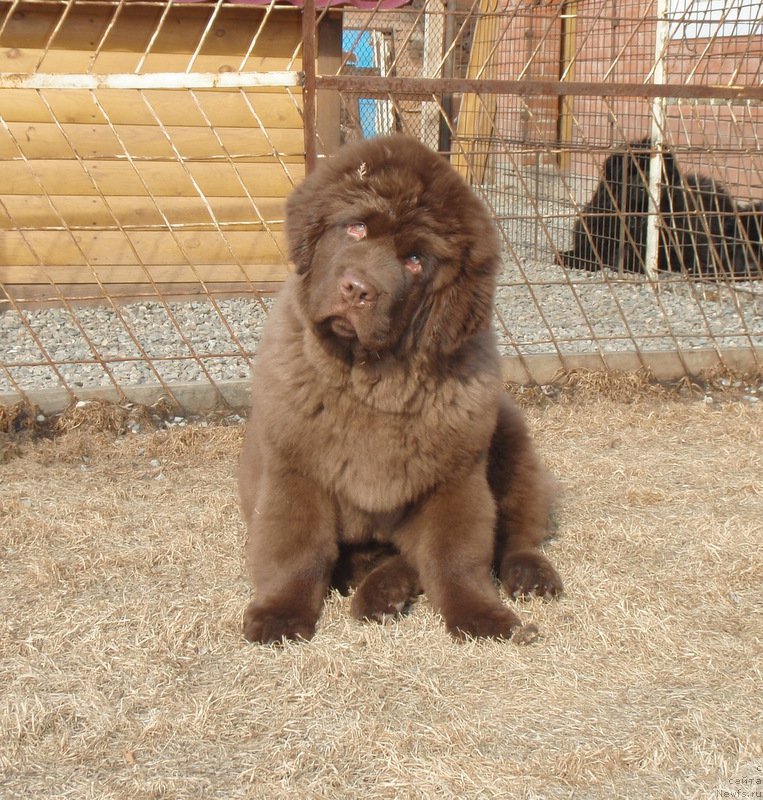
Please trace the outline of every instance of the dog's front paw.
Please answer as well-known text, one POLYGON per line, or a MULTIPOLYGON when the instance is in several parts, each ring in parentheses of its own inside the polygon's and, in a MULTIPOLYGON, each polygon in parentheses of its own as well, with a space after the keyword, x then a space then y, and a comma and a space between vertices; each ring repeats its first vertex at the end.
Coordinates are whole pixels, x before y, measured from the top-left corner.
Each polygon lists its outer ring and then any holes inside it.
POLYGON ((469 608, 461 608, 457 612, 446 615, 446 624, 450 633, 457 639, 474 638, 486 638, 509 639, 521 625, 519 617, 502 604, 476 606, 469 608))
POLYGON ((560 594, 563 590, 562 580, 547 558, 535 549, 506 554, 500 566, 500 579, 507 593, 513 597, 527 596, 533 594, 543 597, 552 598, 560 594))
POLYGON ((293 613, 285 613, 258 607, 255 603, 251 603, 244 612, 243 629, 244 636, 249 642, 266 644, 280 643, 286 640, 308 640, 312 638, 315 632, 315 620, 306 618, 293 613))

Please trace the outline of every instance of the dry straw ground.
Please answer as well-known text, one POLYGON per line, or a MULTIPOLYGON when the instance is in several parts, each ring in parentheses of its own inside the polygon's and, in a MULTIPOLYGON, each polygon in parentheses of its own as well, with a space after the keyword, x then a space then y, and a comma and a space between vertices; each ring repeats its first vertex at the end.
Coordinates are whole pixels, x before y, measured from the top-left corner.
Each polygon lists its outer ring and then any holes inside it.
POLYGON ((242 530, 233 481, 241 427, 190 427, 119 437, 74 421, 69 432, 50 440, 6 442, 0 472, 0 797, 5 798, 370 798, 716 798, 722 790, 753 791, 733 776, 759 776, 763 760, 763 522, 763 403, 732 401, 713 404, 660 397, 625 386, 619 397, 592 396, 533 405, 527 412, 542 451, 563 484, 558 537, 547 549, 567 582, 561 601, 523 603, 520 614, 538 624, 542 635, 534 644, 451 642, 425 600, 401 621, 369 626, 350 619, 347 599, 331 596, 314 641, 282 648, 251 647, 240 637, 240 616, 248 595, 241 564, 242 530))

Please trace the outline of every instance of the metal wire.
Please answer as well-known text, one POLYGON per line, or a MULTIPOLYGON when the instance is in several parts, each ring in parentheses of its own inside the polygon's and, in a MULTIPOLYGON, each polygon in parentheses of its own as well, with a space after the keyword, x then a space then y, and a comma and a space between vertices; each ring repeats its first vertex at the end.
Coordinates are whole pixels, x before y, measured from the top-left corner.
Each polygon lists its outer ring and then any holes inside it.
MULTIPOLYGON (((402 129, 444 153, 484 197, 502 232, 506 256, 498 293, 519 303, 534 320, 531 329, 517 325, 511 304, 496 307, 496 326, 503 351, 531 371, 528 359, 544 352, 569 369, 579 354, 593 355, 605 370, 624 347, 638 365, 649 369, 654 351, 671 353, 688 375, 696 347, 709 349, 723 365, 731 342, 760 367, 763 340, 763 126, 763 21, 759 1, 742 0, 713 16, 696 0, 662 14, 654 0, 578 0, 531 4, 514 0, 472 0, 467 3, 416 0, 409 6, 386 12, 382 0, 372 10, 318 8, 313 34, 341 14, 346 35, 335 73, 316 71, 317 92, 339 91, 342 103, 340 140, 402 129), (680 263, 652 274, 624 270, 623 260, 646 260, 625 192, 651 197, 656 259, 681 250, 680 263), (683 183, 673 187, 664 165, 656 188, 639 162, 627 187, 608 182, 603 171, 610 158, 639 161, 639 142, 651 133, 655 151, 676 161, 683 183), (651 330, 626 296, 632 290, 649 303, 651 330), (571 265, 586 239, 599 260, 571 265), (690 323, 671 319, 678 298, 691 313, 690 323), (597 186, 608 207, 600 212, 591 205, 597 186), (619 264, 602 264, 603 251, 619 253, 619 264), (610 330, 600 320, 602 303, 608 308, 610 330)), ((0 209, 8 237, 7 259, 0 267, 0 336, 27 337, 40 357, 17 357, 0 338, 0 396, 33 397, 39 369, 49 374, 42 387, 61 387, 71 401, 88 388, 72 384, 68 369, 77 362, 100 370, 91 388, 109 387, 122 402, 130 394, 117 365, 138 362, 159 393, 177 399, 170 363, 194 363, 200 380, 222 399, 220 363, 245 362, 256 354, 250 335, 227 312, 222 298, 243 297, 264 315, 288 260, 282 241, 283 197, 305 172, 304 152, 293 132, 314 130, 316 109, 302 107, 303 42, 299 12, 269 3, 256 7, 219 0, 189 4, 159 0, 12 0, 0 4, 0 43, 7 53, 0 74, 0 158, 17 177, 0 194, 0 209), (149 347, 125 303, 156 302, 169 323, 178 352, 158 354, 149 347), (34 310, 50 304, 63 309, 89 355, 65 358, 47 339, 34 310), (177 309, 176 299, 205 299, 205 314, 223 333, 224 346, 201 347, 177 309), (125 333, 130 348, 108 353, 85 317, 83 301, 101 303, 125 333), (58 166, 76 165, 81 188, 62 186, 58 166), (106 234, 114 239, 113 261, 91 245, 106 234), (76 198, 93 198, 103 212, 89 220, 76 198), (167 250, 153 257, 140 236, 157 236, 167 250), (76 29, 86 11, 95 15, 86 37, 76 29), (209 180, 211 164, 225 169, 225 179, 209 180), (174 170, 175 183, 163 184, 158 170, 174 170), (209 237, 202 248, 187 238, 197 231, 209 237), (138 30, 134 52, 118 49, 138 30), (103 72, 106 63, 126 65, 122 71, 103 72), (57 235, 58 250, 39 238, 57 235), (181 180, 185 199, 172 205, 181 180), (242 233, 257 243, 242 249, 242 233)))

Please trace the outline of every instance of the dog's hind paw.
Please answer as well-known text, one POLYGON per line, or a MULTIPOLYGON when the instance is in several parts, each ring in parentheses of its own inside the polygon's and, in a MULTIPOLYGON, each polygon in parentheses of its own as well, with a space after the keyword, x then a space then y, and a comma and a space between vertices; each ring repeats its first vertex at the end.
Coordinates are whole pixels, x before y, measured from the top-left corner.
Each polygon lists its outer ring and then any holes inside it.
POLYGON ((563 590, 562 580, 547 558, 535 549, 507 554, 503 559, 500 566, 500 578, 506 592, 513 597, 528 596, 534 594, 542 597, 551 598, 558 596, 563 590))

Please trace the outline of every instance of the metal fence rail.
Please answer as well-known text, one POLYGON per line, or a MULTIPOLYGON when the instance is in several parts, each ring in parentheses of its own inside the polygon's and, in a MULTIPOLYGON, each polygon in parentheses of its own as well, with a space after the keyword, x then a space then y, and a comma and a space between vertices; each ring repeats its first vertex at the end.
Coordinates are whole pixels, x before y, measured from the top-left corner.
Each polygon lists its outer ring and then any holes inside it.
POLYGON ((186 407, 244 403, 248 370, 270 302, 288 268, 282 238, 283 200, 316 160, 351 138, 404 130, 445 153, 488 203, 504 236, 505 258, 496 305, 496 329, 510 379, 548 382, 559 369, 650 369, 661 377, 679 377, 714 367, 759 371, 763 357, 763 34, 760 3, 746 0, 723 12, 700 0, 662 4, 581 0, 530 5, 516 0, 418 1, 393 10, 236 5, 223 0, 193 3, 117 0, 16 0, 0 3, 0 155, 4 177, 0 191, 0 404, 27 398, 51 410, 88 396, 145 403, 163 395, 186 407), (602 189, 605 163, 638 164, 627 185, 611 178, 602 189), (591 204, 596 191, 610 201, 604 209, 591 204), (644 169, 638 142, 650 136, 644 169), (668 269, 658 261, 681 248, 668 269), (672 159, 684 183, 667 174, 672 159))

